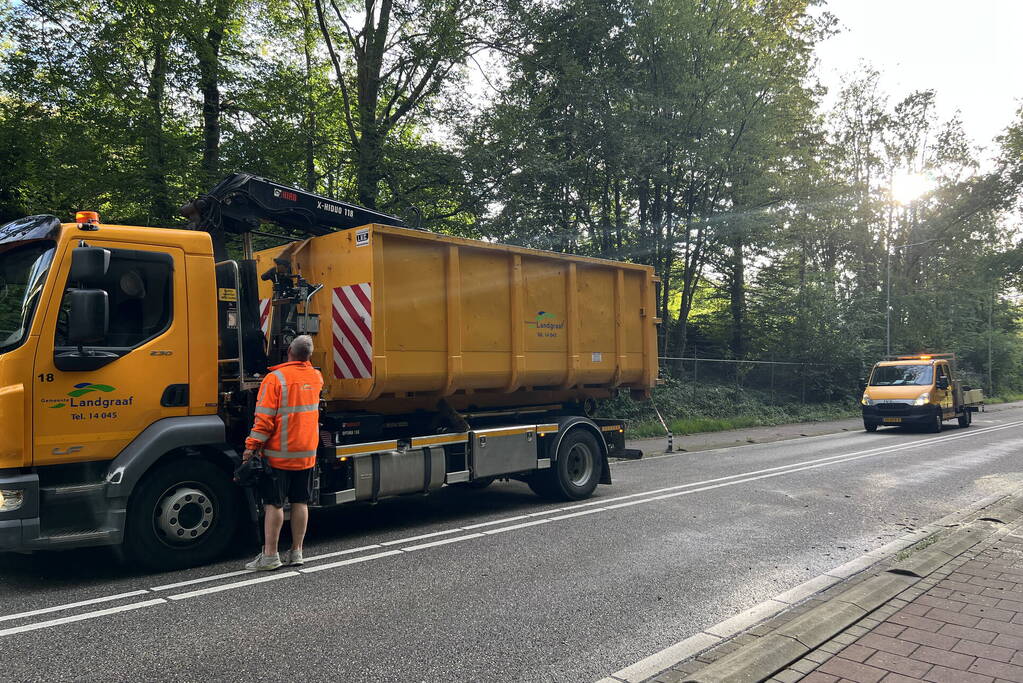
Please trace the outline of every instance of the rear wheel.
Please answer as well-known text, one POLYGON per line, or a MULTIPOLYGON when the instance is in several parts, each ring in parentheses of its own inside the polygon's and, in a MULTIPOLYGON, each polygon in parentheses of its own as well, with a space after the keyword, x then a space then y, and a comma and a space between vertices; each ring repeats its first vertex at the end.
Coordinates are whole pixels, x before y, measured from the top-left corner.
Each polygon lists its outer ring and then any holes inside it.
POLYGON ((969 426, 972 422, 972 412, 965 408, 963 414, 958 417, 958 424, 960 428, 965 428, 969 426))
POLYGON ((145 476, 133 493, 129 506, 125 532, 125 550, 134 562, 149 569, 164 570, 206 564, 223 554, 235 537, 240 517, 240 491, 231 482, 227 473, 207 460, 174 460, 158 467, 145 476))
POLYGON ((597 486, 603 465, 602 452, 596 439, 589 431, 583 428, 577 428, 570 431, 564 438, 558 448, 557 456, 550 469, 536 472, 528 482, 532 490, 542 497, 569 500, 579 500, 589 497, 597 486))

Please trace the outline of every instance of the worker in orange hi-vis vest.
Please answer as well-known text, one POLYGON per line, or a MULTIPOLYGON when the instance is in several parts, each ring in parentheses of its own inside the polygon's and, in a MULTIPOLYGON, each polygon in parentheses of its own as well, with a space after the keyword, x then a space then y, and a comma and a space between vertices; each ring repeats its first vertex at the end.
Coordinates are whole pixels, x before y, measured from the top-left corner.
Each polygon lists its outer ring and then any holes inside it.
POLYGON ((273 570, 285 565, 296 566, 304 563, 302 551, 308 520, 308 504, 312 495, 313 475, 319 436, 319 404, 323 381, 321 374, 309 363, 314 343, 309 335, 295 337, 288 350, 289 361, 271 368, 260 385, 253 428, 245 443, 244 459, 248 460, 261 451, 269 466, 259 486, 265 510, 265 542, 261 553, 245 567, 251 570, 273 570), (283 505, 286 498, 291 504, 292 549, 281 558, 278 552, 278 542, 284 519, 283 505))

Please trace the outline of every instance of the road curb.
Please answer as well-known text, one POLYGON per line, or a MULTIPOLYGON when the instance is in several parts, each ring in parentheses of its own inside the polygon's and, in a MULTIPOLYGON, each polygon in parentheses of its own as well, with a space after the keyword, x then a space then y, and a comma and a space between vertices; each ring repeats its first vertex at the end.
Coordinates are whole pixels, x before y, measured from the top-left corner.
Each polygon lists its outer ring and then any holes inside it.
POLYGON ((972 523, 984 523, 984 527, 962 528, 914 553, 911 549, 946 531, 937 525, 931 525, 932 531, 908 546, 910 556, 894 564, 887 569, 833 596, 770 633, 722 657, 683 679, 687 683, 717 683, 723 681, 760 681, 770 677, 878 609, 930 574, 978 544, 997 530, 994 522, 1005 524, 1020 518, 1023 495, 1000 496, 997 506, 972 523), (781 637, 796 644, 789 644, 777 638, 781 637), (783 662, 793 652, 793 657, 783 662))
MULTIPOLYGON (((822 593, 880 563, 911 546, 916 545, 937 533, 979 517, 984 510, 1008 499, 1007 493, 999 493, 988 496, 944 517, 824 573, 776 596, 767 602, 779 602, 793 608, 815 595, 822 593)), ((669 669, 674 665, 693 658, 713 648, 727 640, 704 631, 689 637, 630 665, 602 679, 597 683, 638 683, 648 680, 669 669)), ((744 614, 758 611, 759 605, 747 610, 744 614)), ((762 614, 761 618, 768 620, 777 615, 762 614)), ((1023 497, 1018 507, 1023 508, 1023 497)), ((714 625, 707 630, 716 630, 714 625)))

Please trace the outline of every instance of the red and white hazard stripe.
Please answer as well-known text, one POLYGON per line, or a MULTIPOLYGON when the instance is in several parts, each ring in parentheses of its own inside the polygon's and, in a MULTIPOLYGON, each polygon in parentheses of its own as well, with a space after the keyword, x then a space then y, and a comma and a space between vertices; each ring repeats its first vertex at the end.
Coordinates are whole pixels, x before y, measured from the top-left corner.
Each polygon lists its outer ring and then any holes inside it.
POLYGON ((355 379, 371 378, 373 369, 372 360, 373 355, 372 338, 372 306, 371 287, 369 283, 359 284, 333 288, 332 315, 334 370, 336 378, 355 379))
POLYGON ((262 297, 259 301, 259 314, 260 328, 265 337, 269 330, 271 304, 271 299, 268 298, 264 299, 262 297))

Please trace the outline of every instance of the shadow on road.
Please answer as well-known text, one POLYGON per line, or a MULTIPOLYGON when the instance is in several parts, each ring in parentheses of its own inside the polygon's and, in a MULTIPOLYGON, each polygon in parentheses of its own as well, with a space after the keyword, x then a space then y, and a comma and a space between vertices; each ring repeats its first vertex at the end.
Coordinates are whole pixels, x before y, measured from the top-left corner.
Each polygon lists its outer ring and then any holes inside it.
MULTIPOLYGON (((478 522, 483 515, 513 515, 539 511, 552 504, 537 497, 523 484, 516 482, 494 484, 483 491, 450 487, 429 494, 383 500, 377 504, 363 503, 332 509, 312 510, 306 544, 306 556, 335 549, 339 543, 347 547, 378 542, 380 533, 399 538, 437 530, 429 527, 478 522)), ((152 574, 125 562, 117 548, 99 547, 54 551, 41 551, 31 554, 0 553, 0 592, 45 588, 47 592, 64 587, 80 587, 90 584, 103 584, 141 576, 167 576, 178 572, 152 574)), ((238 561, 258 551, 247 527, 241 531, 239 540, 232 552, 221 562, 204 568, 224 570, 237 569, 238 561)), ((280 543, 286 549, 291 541, 286 524, 280 543)))

